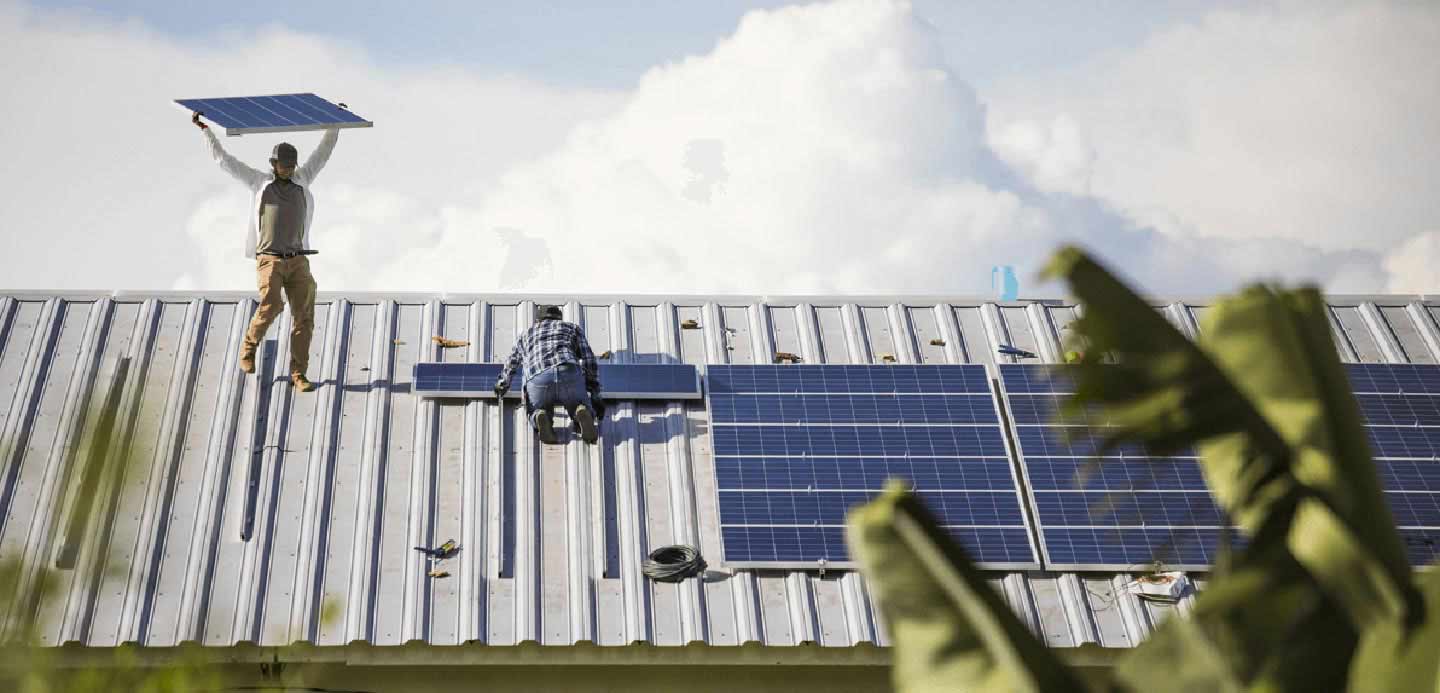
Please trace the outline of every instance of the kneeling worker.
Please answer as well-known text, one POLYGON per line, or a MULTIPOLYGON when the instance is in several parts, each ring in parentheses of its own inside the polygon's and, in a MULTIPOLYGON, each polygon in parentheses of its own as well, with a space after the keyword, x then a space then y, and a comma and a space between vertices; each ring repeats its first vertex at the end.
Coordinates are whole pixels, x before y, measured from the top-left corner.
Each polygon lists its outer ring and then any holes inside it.
POLYGON ((580 326, 563 320, 560 306, 546 305, 536 307, 536 322, 517 341, 494 388, 497 397, 503 397, 508 390, 515 369, 523 365, 525 381, 522 385, 527 398, 531 422, 544 443, 557 443, 553 427, 553 404, 560 403, 578 427, 585 442, 594 444, 598 439, 597 422, 599 412, 603 412, 596 360, 580 326))

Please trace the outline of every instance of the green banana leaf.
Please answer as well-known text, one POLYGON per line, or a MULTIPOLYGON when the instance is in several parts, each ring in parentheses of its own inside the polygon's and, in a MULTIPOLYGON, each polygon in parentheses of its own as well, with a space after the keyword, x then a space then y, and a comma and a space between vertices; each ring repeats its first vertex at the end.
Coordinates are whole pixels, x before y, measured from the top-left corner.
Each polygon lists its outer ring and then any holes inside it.
POLYGON ((1440 692, 1440 629, 1435 626, 1440 623, 1440 572, 1428 571, 1419 577, 1420 588, 1427 606, 1426 626, 1416 629, 1399 620, 1384 623, 1366 632, 1355 654, 1350 673, 1350 690, 1357 692, 1375 691, 1440 692))
POLYGON ((1086 358, 1069 371, 1078 392, 1068 412, 1099 404, 1111 425, 1106 445, 1138 440, 1158 454, 1198 444, 1207 482, 1220 505, 1250 537, 1249 545, 1224 577, 1202 595, 1191 620, 1170 623, 1119 668, 1123 679, 1139 688, 1175 682, 1175 671, 1152 656, 1151 648, 1192 651, 1203 680, 1217 689, 1320 690, 1341 686, 1358 633, 1380 624, 1415 624, 1421 617, 1421 602, 1409 579, 1410 570, 1376 480, 1361 419, 1329 335, 1323 300, 1314 289, 1283 292, 1258 286, 1211 307, 1199 345, 1190 342, 1152 308, 1082 252, 1068 247, 1056 255, 1046 273, 1066 280, 1086 310, 1072 332, 1090 345, 1086 358), (1093 355, 1114 352, 1118 365, 1101 365, 1093 355))
POLYGON ((952 693, 958 691, 1085 691, 1085 684, 1027 630, 956 544, 945 533, 917 499, 905 492, 903 485, 893 481, 879 498, 851 510, 847 519, 847 540, 871 586, 894 643, 893 682, 899 693, 952 693))

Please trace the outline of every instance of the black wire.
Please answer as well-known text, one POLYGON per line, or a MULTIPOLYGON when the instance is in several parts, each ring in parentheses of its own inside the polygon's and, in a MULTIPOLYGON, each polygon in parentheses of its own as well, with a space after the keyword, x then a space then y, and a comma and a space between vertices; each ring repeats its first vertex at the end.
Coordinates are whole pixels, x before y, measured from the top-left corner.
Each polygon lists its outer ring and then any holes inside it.
POLYGON ((696 548, 688 545, 663 546, 651 552, 643 564, 642 571, 648 577, 656 581, 672 583, 702 574, 708 566, 696 548))

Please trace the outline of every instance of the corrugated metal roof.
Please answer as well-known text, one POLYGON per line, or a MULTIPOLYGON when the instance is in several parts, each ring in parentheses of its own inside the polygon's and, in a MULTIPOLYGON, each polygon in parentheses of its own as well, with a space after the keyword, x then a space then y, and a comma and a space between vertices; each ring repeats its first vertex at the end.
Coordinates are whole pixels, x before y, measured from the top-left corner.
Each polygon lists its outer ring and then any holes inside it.
MULTIPOLYGON (((483 361, 505 354, 537 297, 321 295, 310 373, 320 389, 299 395, 272 372, 245 378, 233 365, 254 302, 248 295, 110 294, 0 296, 0 556, 23 556, 30 567, 62 564, 38 618, 45 643, 172 645, 190 640, 210 645, 465 643, 738 644, 848 646, 887 643, 863 577, 851 572, 716 570, 706 581, 659 585, 641 578, 640 561, 656 545, 696 542, 715 565, 720 557, 715 484, 703 403, 620 404, 598 445, 538 446, 517 413, 485 402, 424 401, 411 392, 411 365, 420 360, 483 361), (86 464, 97 455, 84 444, 102 424, 106 399, 116 402, 114 457, 128 450, 129 466, 86 464), (430 579, 416 545, 435 545, 449 537, 463 544, 445 579, 430 579), (438 349, 431 335, 470 341, 468 349, 438 349), (85 469, 117 469, 112 485, 85 469), (112 489, 87 503, 85 488, 112 489)), ((768 363, 776 350, 800 354, 806 362, 995 363, 997 343, 1013 344, 1056 362, 1060 336, 1075 308, 1060 301, 999 303, 931 298, 594 297, 562 300, 585 327, 597 352, 612 350, 614 362, 768 363)), ((1128 574, 995 573, 994 584, 1026 622, 1052 646, 1132 647, 1174 609, 1127 594, 1128 574)), ((1435 363, 1440 357, 1440 306, 1416 296, 1332 298, 1336 342, 1345 361, 1435 363)), ((1156 302, 1174 323, 1194 334, 1204 302, 1156 302)), ((268 365, 287 352, 288 315, 272 328, 268 365)), ((9 628, 22 621, 19 611, 3 615, 9 628)))

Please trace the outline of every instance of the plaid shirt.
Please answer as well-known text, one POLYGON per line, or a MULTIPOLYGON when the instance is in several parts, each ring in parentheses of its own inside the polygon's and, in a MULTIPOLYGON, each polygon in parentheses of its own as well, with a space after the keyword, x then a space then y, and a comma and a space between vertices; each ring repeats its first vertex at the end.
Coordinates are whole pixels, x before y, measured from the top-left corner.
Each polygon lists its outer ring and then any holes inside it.
POLYGON ((589 389, 598 389, 598 377, 597 362, 583 333, 578 325, 560 320, 544 319, 534 324, 517 341, 498 380, 508 386, 516 368, 522 366, 526 382, 547 369, 566 363, 581 365, 589 389))

